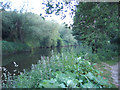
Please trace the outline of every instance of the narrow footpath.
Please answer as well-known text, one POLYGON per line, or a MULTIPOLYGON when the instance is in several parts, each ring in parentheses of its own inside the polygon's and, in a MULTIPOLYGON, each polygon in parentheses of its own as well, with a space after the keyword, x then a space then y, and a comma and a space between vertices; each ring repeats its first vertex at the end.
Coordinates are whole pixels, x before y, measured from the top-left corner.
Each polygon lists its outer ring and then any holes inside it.
POLYGON ((120 70, 119 72, 120 65, 120 61, 115 65, 111 66, 112 77, 114 82, 113 82, 116 86, 120 88, 120 70))
POLYGON ((120 60, 118 63, 112 66, 111 66, 108 64, 104 63, 106 67, 104 68, 106 69, 110 71, 111 71, 112 76, 111 76, 113 79, 113 84, 114 84, 118 87, 119 87, 120 90, 120 69, 119 71, 120 65, 120 60))

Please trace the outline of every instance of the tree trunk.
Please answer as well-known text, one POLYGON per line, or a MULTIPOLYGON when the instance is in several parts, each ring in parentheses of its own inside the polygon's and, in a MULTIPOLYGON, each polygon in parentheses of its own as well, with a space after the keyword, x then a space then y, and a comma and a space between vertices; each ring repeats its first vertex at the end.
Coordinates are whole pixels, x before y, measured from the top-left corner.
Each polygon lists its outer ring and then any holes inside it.
POLYGON ((17 32, 18 40, 23 43, 24 43, 22 36, 21 24, 19 20, 16 22, 17 30, 17 32))

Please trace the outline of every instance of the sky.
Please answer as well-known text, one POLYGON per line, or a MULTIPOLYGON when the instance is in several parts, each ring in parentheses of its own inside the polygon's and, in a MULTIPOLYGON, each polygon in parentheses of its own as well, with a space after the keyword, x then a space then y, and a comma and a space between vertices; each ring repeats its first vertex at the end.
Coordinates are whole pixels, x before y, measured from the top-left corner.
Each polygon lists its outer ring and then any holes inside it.
MULTIPOLYGON (((26 9, 27 7, 27 11, 33 12, 34 13, 40 15, 41 12, 43 16, 44 14, 45 16, 45 11, 42 9, 43 5, 42 4, 43 0, 0 0, 4 2, 9 1, 11 2, 11 9, 14 10, 15 9, 20 10, 23 6, 24 4, 26 9), (30 4, 27 4, 28 3, 30 4)), ((65 22, 65 23, 69 24, 68 25, 73 23, 73 21, 69 14, 70 10, 69 9, 67 13, 66 11, 66 17, 63 21, 60 16, 57 16, 53 14, 52 13, 51 17, 46 17, 46 20, 54 20, 61 24, 65 22)))

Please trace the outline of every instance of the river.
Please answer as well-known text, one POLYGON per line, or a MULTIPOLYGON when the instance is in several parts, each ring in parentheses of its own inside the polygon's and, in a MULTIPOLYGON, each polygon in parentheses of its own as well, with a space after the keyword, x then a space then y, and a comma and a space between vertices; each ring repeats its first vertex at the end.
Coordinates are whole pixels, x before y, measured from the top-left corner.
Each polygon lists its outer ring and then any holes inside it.
MULTIPOLYGON (((70 46, 72 47, 67 47, 53 48, 38 48, 36 49, 32 52, 27 52, 19 53, 8 55, 3 55, 2 58, 2 66, 6 68, 8 73, 9 71, 11 74, 15 73, 15 71, 19 72, 17 71, 22 72, 23 70, 24 69, 29 70, 31 68, 32 64, 37 64, 38 60, 42 59, 41 58, 41 56, 46 56, 50 57, 52 54, 52 50, 54 54, 66 52, 70 52, 76 49, 79 50, 76 48, 79 48, 79 46, 70 46), (16 67, 15 64, 19 65, 16 67)), ((16 74, 18 74, 17 72, 16 74)))

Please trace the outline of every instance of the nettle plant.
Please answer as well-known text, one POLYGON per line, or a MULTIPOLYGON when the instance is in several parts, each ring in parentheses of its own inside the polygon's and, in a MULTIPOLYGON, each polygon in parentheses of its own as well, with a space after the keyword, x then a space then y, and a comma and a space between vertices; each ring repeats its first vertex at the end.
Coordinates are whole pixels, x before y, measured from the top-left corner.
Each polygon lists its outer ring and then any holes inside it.
POLYGON ((41 57, 41 58, 36 65, 32 65, 31 70, 29 72, 25 70, 20 75, 16 76, 14 76, 14 80, 11 79, 11 82, 10 80, 5 84, 2 86, 5 88, 110 88, 112 87, 111 84, 108 83, 108 80, 101 76, 100 75, 102 72, 99 71, 94 68, 94 66, 95 64, 90 65, 92 64, 87 60, 81 57, 78 57, 74 54, 67 54, 69 53, 64 54, 53 55, 49 58, 50 57, 41 57), (10 83, 12 84, 9 84, 10 83))

